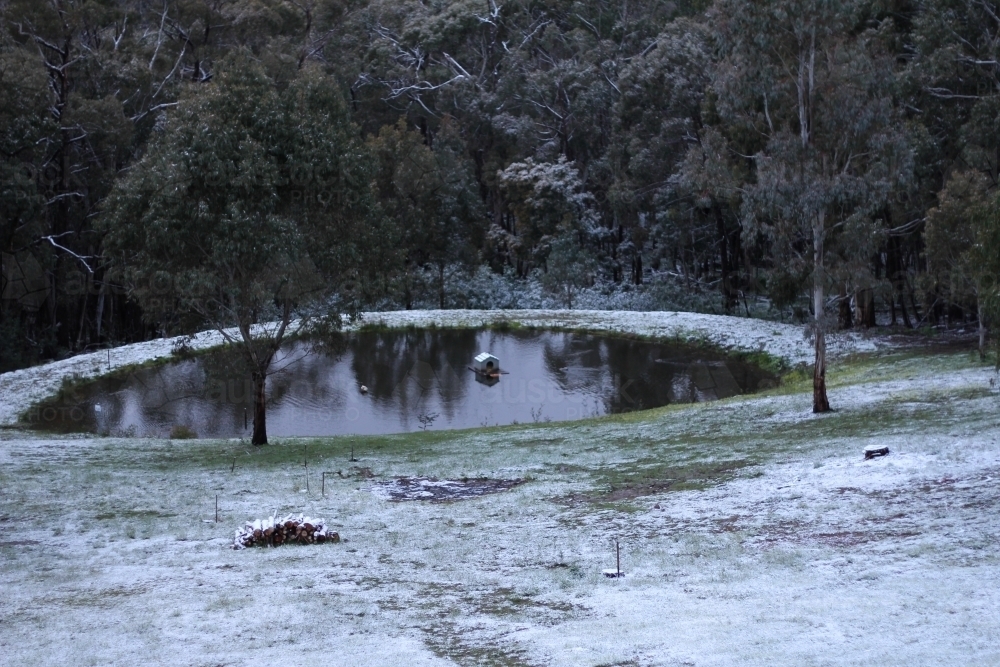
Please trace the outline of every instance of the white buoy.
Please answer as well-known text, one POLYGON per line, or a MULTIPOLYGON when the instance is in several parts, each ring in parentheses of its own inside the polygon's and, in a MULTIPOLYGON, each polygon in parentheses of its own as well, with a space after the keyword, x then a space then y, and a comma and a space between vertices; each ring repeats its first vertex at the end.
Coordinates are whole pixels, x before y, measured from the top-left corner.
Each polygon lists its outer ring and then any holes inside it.
POLYGON ((361 394, 367 394, 368 392, 368 388, 367 386, 362 384, 360 387, 360 390, 361 394))

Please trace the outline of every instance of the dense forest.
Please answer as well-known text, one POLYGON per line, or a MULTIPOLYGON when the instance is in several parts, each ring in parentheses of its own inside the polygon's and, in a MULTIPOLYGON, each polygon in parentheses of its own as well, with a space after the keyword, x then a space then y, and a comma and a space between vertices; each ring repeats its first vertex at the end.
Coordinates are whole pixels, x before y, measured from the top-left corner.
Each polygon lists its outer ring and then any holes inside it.
POLYGON ((996 188, 1000 171, 1000 3, 995 0, 677 0, 0 0, 0 249, 3 263, 0 308, 0 372, 89 349, 250 319, 288 321, 309 294, 320 293, 339 308, 588 307, 697 310, 808 321, 818 330, 889 325, 918 328, 941 324, 986 326, 995 309, 1000 242, 996 188), (133 250, 132 261, 209 291, 228 284, 262 296, 247 316, 237 303, 199 310, 182 287, 153 290, 156 277, 131 275, 119 260, 133 250), (271 270, 275 254, 285 258, 280 282, 255 282, 242 274, 271 270), (220 211, 210 231, 198 208, 220 211), (332 291, 318 288, 331 275, 341 279, 332 291), (164 219, 185 220, 186 228, 160 225, 164 219))

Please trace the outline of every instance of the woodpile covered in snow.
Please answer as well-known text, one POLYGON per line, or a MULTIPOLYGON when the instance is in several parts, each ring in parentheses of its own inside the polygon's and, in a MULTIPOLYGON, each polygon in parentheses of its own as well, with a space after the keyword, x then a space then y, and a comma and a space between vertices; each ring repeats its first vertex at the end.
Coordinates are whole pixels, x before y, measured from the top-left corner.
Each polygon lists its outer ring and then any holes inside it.
POLYGON ((280 520, 274 516, 260 520, 248 521, 242 529, 237 531, 234 542, 235 549, 257 546, 278 546, 291 543, 304 544, 339 542, 341 538, 337 532, 329 530, 323 519, 316 519, 308 517, 288 515, 280 520))

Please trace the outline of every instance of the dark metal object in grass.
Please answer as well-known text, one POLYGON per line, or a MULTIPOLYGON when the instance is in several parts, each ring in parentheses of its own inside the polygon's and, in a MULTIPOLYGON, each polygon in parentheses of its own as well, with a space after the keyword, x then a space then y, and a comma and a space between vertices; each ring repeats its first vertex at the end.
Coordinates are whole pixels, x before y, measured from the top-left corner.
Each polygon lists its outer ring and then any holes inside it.
POLYGON ((304 447, 303 451, 304 463, 303 463, 305 471, 306 490, 307 494, 310 493, 309 482, 308 462, 307 453, 307 448, 304 447))
POLYGON ((864 458, 867 460, 882 456, 888 455, 890 451, 887 446, 867 446, 864 451, 864 458))
POLYGON ((624 572, 622 572, 620 565, 620 545, 618 539, 615 540, 616 552, 616 568, 613 570, 607 569, 603 570, 604 576, 610 578, 620 578, 624 576, 624 572))
POLYGON ((372 489, 377 493, 395 501, 414 500, 423 500, 437 502, 468 499, 508 490, 523 483, 522 479, 463 478, 459 480, 440 480, 435 478, 413 477, 397 477, 397 478, 376 484, 372 489))

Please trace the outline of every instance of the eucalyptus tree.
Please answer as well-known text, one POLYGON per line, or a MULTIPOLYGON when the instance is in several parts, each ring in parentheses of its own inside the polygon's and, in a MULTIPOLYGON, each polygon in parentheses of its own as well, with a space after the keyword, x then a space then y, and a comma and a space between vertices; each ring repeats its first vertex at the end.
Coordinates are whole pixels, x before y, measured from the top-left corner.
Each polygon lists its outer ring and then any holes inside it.
POLYGON ((664 256, 689 279, 698 266, 713 265, 719 257, 719 282, 727 310, 735 306, 738 290, 737 270, 740 253, 739 199, 728 172, 734 165, 726 150, 715 150, 719 139, 725 144, 717 128, 705 122, 712 119, 712 99, 707 99, 714 68, 712 34, 708 23, 681 17, 669 23, 645 52, 630 60, 617 82, 622 94, 615 107, 616 140, 609 151, 616 179, 610 194, 619 217, 631 220, 632 236, 640 241, 649 233, 660 246, 660 260, 664 256))
MULTIPOLYGON (((613 145, 614 105, 622 93, 618 80, 623 66, 657 48, 657 34, 673 16, 704 9, 703 2, 664 3, 653 0, 625 3, 590 0, 577 3, 462 0, 442 3, 372 0, 344 26, 359 54, 352 58, 337 53, 336 69, 349 80, 358 120, 370 134, 402 115, 430 136, 445 116, 453 118, 462 131, 480 189, 480 195, 493 218, 484 251, 494 266, 515 258, 504 253, 499 238, 517 232, 498 174, 512 164, 530 158, 538 163, 554 163, 561 156, 575 163, 585 188, 595 196, 595 211, 609 232, 591 240, 613 257, 608 267, 617 267, 617 252, 630 247, 641 249, 645 234, 635 215, 619 215, 607 193, 616 177, 608 155, 613 145)), ((631 253, 633 279, 642 280, 641 253, 631 253)))
MULTIPOLYGON (((54 121, 46 111, 48 99, 45 73, 30 54, 10 44, 0 35, 0 372, 16 369, 38 358, 44 352, 44 336, 37 325, 39 312, 50 295, 50 281, 43 267, 51 261, 51 248, 44 240, 49 234, 44 217, 45 199, 31 170, 24 168, 42 160, 36 154, 38 145, 54 133, 54 121)), ((49 239, 57 244, 60 239, 49 239)))
POLYGON ((585 243, 587 236, 599 232, 593 196, 587 192, 577 169, 564 157, 560 157, 554 162, 536 162, 532 158, 513 163, 497 175, 501 190, 516 223, 512 232, 494 227, 491 232, 493 242, 504 246, 506 251, 515 259, 519 274, 525 275, 534 268, 544 266, 554 241, 561 237, 575 237, 574 242, 585 243))
POLYGON ((39 266, 47 286, 44 308, 0 309, 0 315, 9 328, 19 318, 24 341, 51 356, 146 333, 138 318, 122 316, 132 312, 99 259, 102 239, 91 223, 122 168, 141 152, 161 114, 175 105, 178 87, 184 82, 210 80, 220 54, 243 42, 265 41, 282 22, 275 19, 282 13, 281 0, 267 0, 251 5, 236 1, 181 0, 168 3, 95 0, 11 0, 0 4, 0 67, 6 110, 21 109, 26 115, 3 124, 20 145, 6 145, 0 156, 4 171, 11 170, 13 182, 30 185, 31 194, 21 196, 24 203, 31 201, 31 220, 19 213, 16 238, 3 246, 21 257, 15 261, 39 266), (6 82, 19 81, 15 94, 6 82))
POLYGON ((974 305, 978 325, 980 358, 985 359, 987 326, 990 290, 996 287, 996 261, 989 254, 1000 255, 1000 246, 991 246, 989 227, 995 216, 991 216, 988 178, 979 172, 969 170, 953 174, 938 197, 939 204, 928 211, 924 235, 929 278, 933 279, 939 287, 943 287, 949 304, 964 306, 971 300, 974 305))
POLYGON ((331 299, 355 313, 364 298, 382 285, 390 268, 392 230, 380 215, 371 186, 373 167, 334 82, 309 66, 285 89, 280 89, 243 53, 231 58, 210 81, 187 89, 159 132, 154 135, 147 154, 126 173, 106 202, 102 227, 106 232, 105 248, 148 318, 168 320, 177 313, 211 326, 240 351, 254 385, 253 444, 266 444, 265 383, 281 343, 317 318, 337 326, 341 311, 331 309, 331 299))
POLYGON ((402 117, 395 125, 383 126, 377 136, 369 137, 368 144, 378 163, 376 181, 379 197, 386 215, 392 218, 400 227, 404 258, 403 295, 406 308, 413 308, 412 272, 419 269, 432 269, 436 276, 437 305, 443 309, 446 305, 446 273, 449 267, 470 263, 475 254, 471 246, 474 225, 482 226, 485 215, 474 184, 471 167, 460 138, 454 130, 451 122, 446 120, 435 134, 432 145, 414 128, 409 128, 402 117))
POLYGON ((0 4, 0 65, 3 82, 4 131, 8 139, 0 153, 0 161, 14 180, 4 184, 20 184, 31 192, 22 202, 31 202, 30 211, 22 210, 15 226, 16 233, 3 250, 25 253, 44 270, 45 307, 1 316, 24 319, 25 340, 33 347, 46 347, 50 356, 60 350, 77 350, 89 343, 92 323, 103 321, 103 298, 87 301, 96 283, 103 284, 103 272, 96 259, 99 242, 90 225, 99 201, 109 191, 118 166, 126 159, 134 138, 134 127, 121 100, 115 94, 123 79, 123 55, 116 47, 124 46, 123 23, 128 10, 110 3, 12 1, 0 4))
POLYGON ((545 264, 545 271, 541 278, 541 282, 544 288, 562 301, 567 309, 573 309, 575 296, 580 290, 593 284, 597 268, 597 264, 591 254, 574 235, 565 234, 556 238, 551 242, 549 251, 545 264))
MULTIPOLYGON (((921 249, 926 255, 931 274, 921 281, 927 285, 927 301, 944 302, 953 297, 976 299, 977 281, 967 282, 968 272, 964 270, 974 232, 982 219, 968 216, 973 198, 985 197, 1000 184, 1000 54, 1000 4, 995 0, 925 0, 916 4, 911 29, 902 38, 909 63, 900 76, 901 89, 906 93, 906 108, 922 132, 917 172, 918 187, 906 219, 916 221, 914 237, 926 241, 921 249), (920 222, 929 208, 934 210, 934 230, 930 218, 922 236, 920 222), (943 229, 954 229, 955 236, 947 239, 943 229)), ((910 269, 919 281, 919 266, 910 269)))
MULTIPOLYGON (((977 294, 981 308, 981 316, 985 316, 988 322, 1000 322, 1000 191, 993 190, 989 195, 981 208, 977 209, 977 226, 972 253, 973 261, 978 268, 978 289, 977 294)), ((1000 360, 1000 341, 997 342, 998 358, 1000 360)), ((984 345, 985 341, 981 339, 980 346, 984 345)))
POLYGON ((910 52, 909 65, 901 78, 911 96, 908 101, 920 122, 927 127, 935 149, 933 157, 937 163, 942 178, 954 167, 976 169, 988 177, 993 187, 1000 183, 1000 43, 996 36, 1000 30, 1000 4, 993 0, 922 0, 914 17, 913 28, 906 45, 910 52))
POLYGON ((881 50, 877 32, 859 30, 860 3, 829 0, 770 0, 758 3, 724 0, 717 5, 714 15, 721 30, 723 55, 716 79, 720 112, 728 123, 753 137, 755 174, 744 186, 743 211, 749 226, 767 236, 777 259, 807 265, 811 271, 812 331, 815 346, 813 410, 821 413, 830 410, 825 381, 828 289, 856 278, 874 249, 880 225, 878 217, 892 191, 912 170, 910 154, 890 93, 893 75, 891 58, 881 50))

